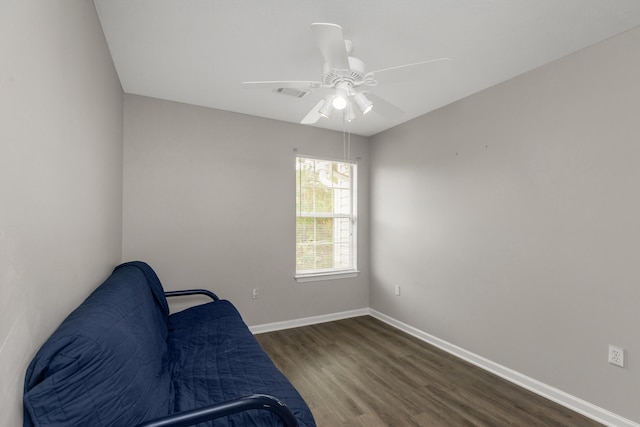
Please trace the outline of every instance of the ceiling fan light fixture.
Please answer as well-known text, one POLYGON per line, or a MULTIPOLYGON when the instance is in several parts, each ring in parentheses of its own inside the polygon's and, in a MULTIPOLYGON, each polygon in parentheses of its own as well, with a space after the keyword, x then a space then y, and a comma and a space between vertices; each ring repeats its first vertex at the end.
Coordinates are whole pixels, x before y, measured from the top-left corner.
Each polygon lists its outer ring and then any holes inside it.
POLYGON ((348 103, 345 108, 343 112, 343 115, 344 121, 349 122, 353 121, 356 117, 354 109, 352 103, 348 103))
POLYGON ((336 94, 332 102, 333 108, 340 110, 344 110, 348 103, 348 84, 343 82, 336 85, 336 94))
POLYGON ((334 108, 333 105, 333 101, 331 96, 329 96, 325 98, 323 105, 319 108, 318 112, 322 117, 326 118, 330 118, 334 108))
POLYGON ((333 109, 334 108, 338 110, 344 110, 347 104, 347 100, 345 97, 339 96, 335 96, 332 102, 333 109))
POLYGON ((372 110, 373 106, 373 102, 367 98, 365 94, 360 92, 354 96, 354 99, 356 103, 361 111, 363 115, 366 114, 372 110))

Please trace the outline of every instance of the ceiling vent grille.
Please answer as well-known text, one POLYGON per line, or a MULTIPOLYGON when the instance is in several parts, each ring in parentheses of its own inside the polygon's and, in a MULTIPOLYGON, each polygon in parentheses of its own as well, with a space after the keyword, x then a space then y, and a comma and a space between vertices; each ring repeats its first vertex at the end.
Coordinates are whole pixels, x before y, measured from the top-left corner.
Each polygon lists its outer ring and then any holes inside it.
POLYGON ((301 90, 293 88, 277 88, 273 90, 275 91, 274 92, 284 95, 290 96, 298 98, 303 98, 310 93, 309 91, 301 90))

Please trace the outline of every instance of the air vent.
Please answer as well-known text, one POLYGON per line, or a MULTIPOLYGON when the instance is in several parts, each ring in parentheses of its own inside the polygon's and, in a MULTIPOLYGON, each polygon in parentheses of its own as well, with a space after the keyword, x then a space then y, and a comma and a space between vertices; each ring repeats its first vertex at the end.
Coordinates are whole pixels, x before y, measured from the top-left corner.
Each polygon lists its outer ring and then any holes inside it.
POLYGON ((274 92, 289 96, 290 96, 298 98, 303 98, 311 92, 308 91, 295 89, 293 88, 276 88, 278 89, 274 89, 274 92))

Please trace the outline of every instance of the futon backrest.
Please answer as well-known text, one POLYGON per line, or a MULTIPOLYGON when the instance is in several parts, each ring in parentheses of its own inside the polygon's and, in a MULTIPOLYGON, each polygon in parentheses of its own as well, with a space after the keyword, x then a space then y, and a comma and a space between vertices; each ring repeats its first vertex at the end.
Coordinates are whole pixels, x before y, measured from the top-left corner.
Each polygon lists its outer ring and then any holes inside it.
POLYGON ((30 364, 25 378, 24 401, 24 426, 120 426, 131 425, 168 414, 173 405, 166 346, 168 307, 159 281, 149 266, 139 261, 122 265, 72 313, 64 321, 40 349, 30 364))

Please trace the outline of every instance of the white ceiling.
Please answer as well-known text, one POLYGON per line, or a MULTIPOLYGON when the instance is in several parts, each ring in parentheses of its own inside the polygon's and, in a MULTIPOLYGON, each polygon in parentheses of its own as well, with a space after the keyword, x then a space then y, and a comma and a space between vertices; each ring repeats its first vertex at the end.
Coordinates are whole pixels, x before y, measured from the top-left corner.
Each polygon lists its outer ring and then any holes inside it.
MULTIPOLYGON (((438 63, 418 81, 381 85, 372 89, 374 93, 404 110, 406 114, 396 121, 390 121, 372 112, 349 123, 351 133, 370 136, 617 34, 640 25, 640 0, 239 0, 94 0, 116 69, 125 92, 285 121, 298 123, 320 99, 315 93, 299 99, 267 91, 247 90, 240 85, 244 81, 269 80, 320 80, 324 61, 310 27, 315 21, 341 24, 345 38, 353 41, 353 55, 364 61, 369 71, 448 56, 452 61, 438 63)), ((340 114, 334 114, 331 119, 322 119, 313 126, 342 131, 345 125, 340 114)))

